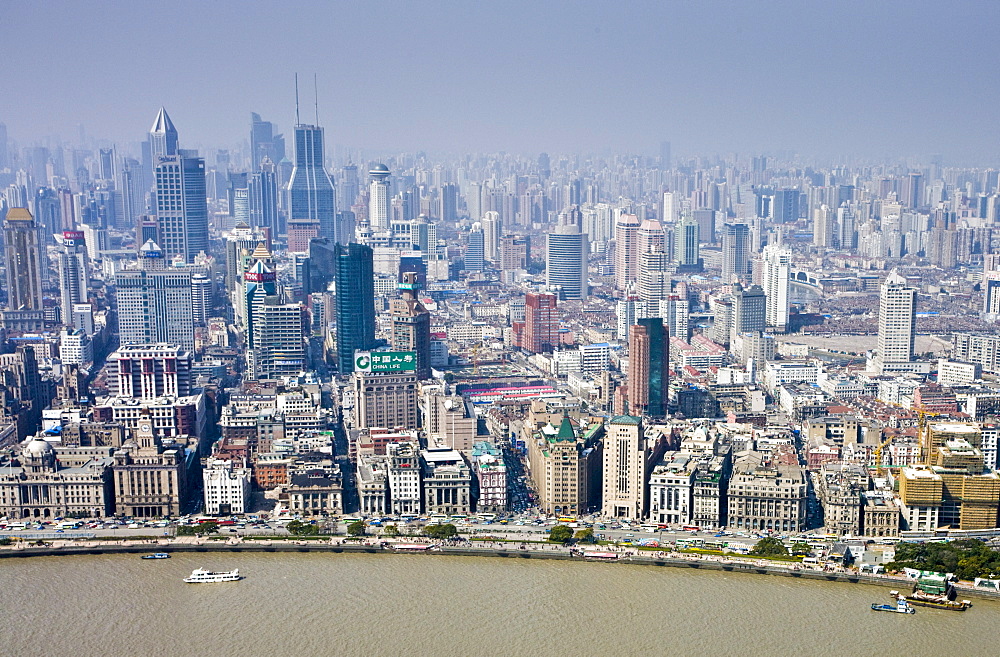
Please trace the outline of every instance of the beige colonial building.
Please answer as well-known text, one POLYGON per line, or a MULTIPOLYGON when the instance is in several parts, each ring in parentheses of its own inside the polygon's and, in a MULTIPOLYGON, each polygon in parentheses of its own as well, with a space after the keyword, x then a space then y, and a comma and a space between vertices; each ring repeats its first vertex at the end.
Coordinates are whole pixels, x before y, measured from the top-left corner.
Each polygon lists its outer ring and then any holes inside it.
POLYGON ((729 519, 728 524, 730 528, 757 530, 771 530, 785 532, 798 532, 805 528, 807 508, 807 482, 804 470, 797 466, 774 463, 763 453, 748 451, 737 456, 728 488, 729 519))
POLYGON ((61 463, 53 446, 45 440, 35 438, 28 441, 20 451, 17 463, 0 468, 0 514, 10 518, 50 519, 58 517, 85 518, 110 516, 114 508, 110 476, 111 460, 108 456, 109 450, 103 454, 89 454, 67 467, 61 463))
POLYGON ((187 494, 187 470, 192 457, 184 444, 163 442, 147 419, 140 418, 132 439, 126 441, 114 454, 114 490, 117 514, 133 517, 149 518, 181 515, 181 505, 187 494))

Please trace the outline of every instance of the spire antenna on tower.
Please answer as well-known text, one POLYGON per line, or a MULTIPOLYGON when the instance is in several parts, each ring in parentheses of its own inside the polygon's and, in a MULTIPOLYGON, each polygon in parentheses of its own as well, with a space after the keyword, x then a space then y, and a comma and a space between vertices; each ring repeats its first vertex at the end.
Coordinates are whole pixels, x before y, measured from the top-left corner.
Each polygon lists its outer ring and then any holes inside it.
POLYGON ((296 110, 296 125, 300 125, 299 106, 298 78, 297 71, 295 74, 295 88, 296 110))
POLYGON ((314 71, 314 94, 316 125, 319 126, 318 107, 318 88, 317 75, 314 71))

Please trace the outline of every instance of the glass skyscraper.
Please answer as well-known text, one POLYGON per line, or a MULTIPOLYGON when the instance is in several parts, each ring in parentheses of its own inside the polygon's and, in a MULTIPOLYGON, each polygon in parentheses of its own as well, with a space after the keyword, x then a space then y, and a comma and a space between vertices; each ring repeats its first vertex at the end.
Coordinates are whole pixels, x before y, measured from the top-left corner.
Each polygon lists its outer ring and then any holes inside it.
POLYGON ((336 304, 337 357, 339 372, 345 375, 354 371, 354 350, 368 350, 375 346, 375 320, 374 295, 373 251, 371 247, 355 243, 334 245, 335 269, 334 273, 336 304))
POLYGON ((346 236, 337 235, 336 212, 336 199, 334 183, 324 167, 324 130, 318 126, 299 124, 294 127, 294 165, 288 185, 290 215, 289 222, 299 224, 314 224, 317 237, 328 238, 338 242, 347 242, 346 236))

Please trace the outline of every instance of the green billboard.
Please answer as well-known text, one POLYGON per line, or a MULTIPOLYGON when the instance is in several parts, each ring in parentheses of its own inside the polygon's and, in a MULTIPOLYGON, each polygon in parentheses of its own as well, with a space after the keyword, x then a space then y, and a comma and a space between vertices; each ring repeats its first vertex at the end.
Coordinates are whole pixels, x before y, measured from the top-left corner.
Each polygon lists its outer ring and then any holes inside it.
POLYGON ((355 351, 354 370, 361 372, 384 373, 416 371, 416 356, 414 351, 393 352, 383 351, 377 352, 355 351))

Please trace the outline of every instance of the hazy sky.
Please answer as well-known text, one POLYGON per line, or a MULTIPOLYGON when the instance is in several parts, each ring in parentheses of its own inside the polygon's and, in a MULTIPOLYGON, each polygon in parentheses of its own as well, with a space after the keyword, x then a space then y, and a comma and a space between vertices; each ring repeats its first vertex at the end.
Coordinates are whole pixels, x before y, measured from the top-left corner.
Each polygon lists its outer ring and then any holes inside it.
POLYGON ((300 72, 303 122, 313 122, 312 75, 318 73, 320 123, 326 128, 327 144, 381 150, 560 152, 628 151, 656 154, 660 140, 669 138, 678 154, 795 151, 810 155, 915 156, 942 153, 946 163, 991 164, 998 162, 1000 1, 741 2, 552 2, 390 2, 45 2, 0 1, 0 81, 0 120, 22 146, 53 134, 74 142, 81 122, 90 136, 126 141, 142 138, 162 103, 178 127, 182 146, 232 146, 246 137, 251 110, 288 132, 294 120, 293 72, 300 72))

